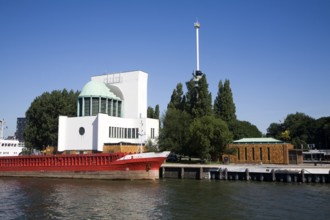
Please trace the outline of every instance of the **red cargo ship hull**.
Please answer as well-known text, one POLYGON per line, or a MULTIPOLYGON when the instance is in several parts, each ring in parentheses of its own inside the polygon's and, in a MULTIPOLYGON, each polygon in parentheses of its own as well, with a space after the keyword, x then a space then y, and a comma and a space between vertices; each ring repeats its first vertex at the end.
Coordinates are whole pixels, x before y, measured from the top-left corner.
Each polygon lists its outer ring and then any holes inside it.
POLYGON ((168 156, 169 152, 162 152, 160 153, 152 153, 132 154, 126 155, 122 153, 102 154, 78 155, 56 155, 46 156, 47 155, 34 156, 0 157, 0 176, 13 176, 46 177, 69 178, 107 179, 159 179, 159 169, 161 165, 168 156))

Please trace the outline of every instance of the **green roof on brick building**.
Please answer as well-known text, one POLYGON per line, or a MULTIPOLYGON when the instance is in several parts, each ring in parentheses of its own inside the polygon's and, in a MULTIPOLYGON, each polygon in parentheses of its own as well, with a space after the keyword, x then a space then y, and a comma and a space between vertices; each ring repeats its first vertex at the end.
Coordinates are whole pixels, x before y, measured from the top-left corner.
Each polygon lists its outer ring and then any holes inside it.
POLYGON ((273 144, 280 143, 284 143, 283 141, 272 138, 244 138, 237 140, 233 141, 233 144, 246 144, 257 143, 255 144, 268 143, 273 144))

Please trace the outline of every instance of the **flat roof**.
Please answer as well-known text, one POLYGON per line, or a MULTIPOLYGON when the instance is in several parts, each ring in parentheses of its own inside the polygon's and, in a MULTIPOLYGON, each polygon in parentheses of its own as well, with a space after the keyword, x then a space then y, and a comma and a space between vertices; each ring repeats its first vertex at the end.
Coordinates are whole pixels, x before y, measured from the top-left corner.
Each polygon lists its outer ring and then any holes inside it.
POLYGON ((284 143, 283 141, 272 138, 244 138, 237 140, 233 141, 234 144, 244 144, 259 143, 257 144, 264 143, 284 143))

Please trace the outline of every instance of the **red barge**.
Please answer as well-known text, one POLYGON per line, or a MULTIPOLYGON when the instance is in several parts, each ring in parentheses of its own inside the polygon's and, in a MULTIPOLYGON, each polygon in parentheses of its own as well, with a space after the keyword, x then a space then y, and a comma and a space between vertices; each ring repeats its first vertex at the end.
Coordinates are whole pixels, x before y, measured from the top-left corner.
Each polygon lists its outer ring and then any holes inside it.
POLYGON ((125 179, 129 180, 136 179, 159 179, 159 169, 161 165, 166 159, 170 152, 167 151, 158 153, 154 152, 133 154, 117 153, 84 154, 54 155, 40 155, 26 156, 4 157, 0 157, 0 176, 23 177, 45 177, 68 178, 101 179, 125 179))

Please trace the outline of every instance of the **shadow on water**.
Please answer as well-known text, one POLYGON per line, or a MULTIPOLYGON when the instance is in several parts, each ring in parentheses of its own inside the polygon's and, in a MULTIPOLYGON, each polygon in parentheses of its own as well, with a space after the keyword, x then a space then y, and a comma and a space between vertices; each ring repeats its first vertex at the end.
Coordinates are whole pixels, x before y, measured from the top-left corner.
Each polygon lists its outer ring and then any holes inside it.
POLYGON ((327 219, 330 214, 328 207, 330 195, 330 186, 326 184, 295 184, 263 182, 227 181, 209 181, 166 179, 157 181, 112 181, 90 180, 52 179, 22 178, 0 178, 0 219, 312 219, 327 219))

